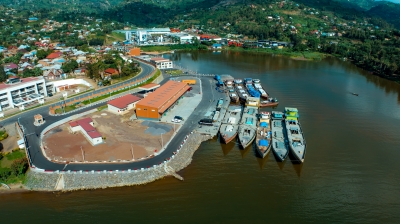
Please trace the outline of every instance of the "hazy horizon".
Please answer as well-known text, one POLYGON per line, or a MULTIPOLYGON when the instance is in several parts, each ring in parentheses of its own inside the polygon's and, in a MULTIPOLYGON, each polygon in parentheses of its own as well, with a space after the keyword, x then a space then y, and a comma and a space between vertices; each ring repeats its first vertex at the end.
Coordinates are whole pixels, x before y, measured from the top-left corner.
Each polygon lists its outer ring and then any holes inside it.
POLYGON ((375 0, 378 1, 387 1, 391 2, 398 3, 400 4, 400 0, 375 0))

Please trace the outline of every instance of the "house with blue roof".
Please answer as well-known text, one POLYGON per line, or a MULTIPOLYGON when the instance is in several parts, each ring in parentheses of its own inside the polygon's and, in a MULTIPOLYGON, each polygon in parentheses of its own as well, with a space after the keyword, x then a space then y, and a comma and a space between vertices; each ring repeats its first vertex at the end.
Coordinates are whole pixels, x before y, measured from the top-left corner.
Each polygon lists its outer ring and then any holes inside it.
POLYGON ((33 22, 38 21, 38 18, 36 17, 29 17, 28 22, 33 22))
POLYGON ((217 43, 216 43, 212 45, 212 48, 215 49, 221 49, 222 47, 222 45, 217 43))

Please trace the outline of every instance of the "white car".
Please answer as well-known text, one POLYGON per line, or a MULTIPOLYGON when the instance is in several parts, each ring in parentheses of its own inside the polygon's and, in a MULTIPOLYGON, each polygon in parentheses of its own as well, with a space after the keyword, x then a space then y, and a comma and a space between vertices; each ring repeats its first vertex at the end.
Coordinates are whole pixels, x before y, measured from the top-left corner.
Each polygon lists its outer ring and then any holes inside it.
POLYGON ((176 119, 174 118, 170 121, 176 123, 180 123, 182 121, 180 119, 176 119))

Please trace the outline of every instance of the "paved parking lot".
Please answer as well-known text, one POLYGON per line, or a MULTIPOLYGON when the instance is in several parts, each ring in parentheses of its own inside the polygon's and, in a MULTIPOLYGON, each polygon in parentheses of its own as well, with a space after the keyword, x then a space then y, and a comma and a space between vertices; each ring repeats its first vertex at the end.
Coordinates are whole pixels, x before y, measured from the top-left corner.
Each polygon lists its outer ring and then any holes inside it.
MULTIPOLYGON (((162 117, 161 122, 170 123, 174 123, 170 121, 176 116, 180 116, 185 120, 180 123, 182 123, 186 122, 188 118, 193 112, 201 101, 202 97, 200 85, 200 80, 196 79, 196 83, 195 85, 191 85, 192 89, 191 91, 184 94, 183 98, 179 100, 179 103, 178 103, 172 108, 162 117)), ((187 79, 195 79, 194 77, 179 77, 175 78, 171 78, 171 80, 182 81, 180 80, 187 79)))

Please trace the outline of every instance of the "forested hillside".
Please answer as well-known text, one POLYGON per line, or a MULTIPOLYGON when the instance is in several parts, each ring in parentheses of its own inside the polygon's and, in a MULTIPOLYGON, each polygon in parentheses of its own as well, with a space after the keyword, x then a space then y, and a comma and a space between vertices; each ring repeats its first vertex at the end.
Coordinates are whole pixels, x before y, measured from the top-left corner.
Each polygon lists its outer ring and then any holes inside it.
POLYGON ((40 10, 50 10, 54 12, 70 11, 85 13, 97 12, 101 12, 105 10, 108 10, 118 5, 125 0, 18 0, 20 1, 12 0, 1 0, 1 4, 6 6, 10 6, 16 9, 21 10, 35 11, 40 10))

